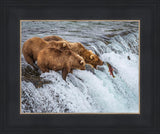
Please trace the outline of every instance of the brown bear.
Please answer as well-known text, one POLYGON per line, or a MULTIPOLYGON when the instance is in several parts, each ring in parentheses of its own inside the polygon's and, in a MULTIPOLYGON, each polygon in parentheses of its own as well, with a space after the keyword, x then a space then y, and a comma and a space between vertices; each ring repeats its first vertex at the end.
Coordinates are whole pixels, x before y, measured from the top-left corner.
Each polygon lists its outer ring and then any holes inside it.
POLYGON ((22 50, 25 60, 36 69, 37 69, 36 64, 35 66, 35 62, 37 59, 38 53, 44 48, 49 47, 53 47, 59 49, 65 50, 69 50, 69 49, 66 44, 68 42, 62 41, 51 41, 49 42, 45 41, 42 39, 38 37, 34 37, 30 39, 29 39, 25 42, 24 43, 22 50))
POLYGON ((30 39, 29 38, 26 42, 25 40, 22 50, 24 57, 28 64, 32 65, 36 70, 37 68, 35 64, 35 60, 36 62, 39 51, 48 46, 49 46, 49 42, 46 41, 38 37, 34 37, 30 39))
POLYGON ((37 59, 37 64, 42 72, 49 72, 49 70, 53 70, 57 71, 62 70, 62 77, 65 81, 68 73, 72 72, 73 69, 78 69, 85 70, 85 62, 83 58, 77 54, 73 52, 70 50, 65 50, 63 51, 52 47, 48 47, 43 49, 39 52, 37 59))
POLYGON ((87 65, 88 64, 89 64, 95 68, 98 66, 96 65, 103 65, 103 61, 100 60, 98 56, 94 54, 91 50, 87 50, 82 44, 77 42, 75 43, 69 42, 63 39, 58 36, 46 36, 48 37, 44 37, 43 39, 50 42, 50 41, 54 40, 59 41, 66 41, 66 43, 68 47, 69 48, 73 51, 77 53, 78 54, 83 57, 87 65))

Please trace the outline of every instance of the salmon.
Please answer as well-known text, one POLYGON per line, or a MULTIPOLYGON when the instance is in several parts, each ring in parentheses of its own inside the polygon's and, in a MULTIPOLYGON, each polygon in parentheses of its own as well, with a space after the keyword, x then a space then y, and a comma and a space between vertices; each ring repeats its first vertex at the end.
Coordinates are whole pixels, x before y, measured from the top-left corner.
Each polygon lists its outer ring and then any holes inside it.
POLYGON ((107 65, 109 69, 110 74, 114 79, 115 77, 113 73, 113 68, 108 62, 107 65))

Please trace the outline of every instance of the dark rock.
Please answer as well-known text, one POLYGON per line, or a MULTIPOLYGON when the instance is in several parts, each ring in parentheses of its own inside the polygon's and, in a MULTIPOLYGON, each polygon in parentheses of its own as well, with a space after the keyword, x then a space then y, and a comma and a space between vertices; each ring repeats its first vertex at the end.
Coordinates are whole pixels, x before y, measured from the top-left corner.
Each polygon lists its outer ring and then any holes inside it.
POLYGON ((128 57, 127 55, 128 60, 131 60, 129 55, 128 57))
POLYGON ((64 110, 65 114, 67 112, 69 112, 69 110, 70 109, 66 108, 64 110))
POLYGON ((29 66, 25 66, 27 67, 22 67, 22 81, 30 82, 37 88, 43 87, 44 84, 48 84, 53 83, 51 81, 44 79, 40 77, 40 73, 37 71, 33 69, 29 66))

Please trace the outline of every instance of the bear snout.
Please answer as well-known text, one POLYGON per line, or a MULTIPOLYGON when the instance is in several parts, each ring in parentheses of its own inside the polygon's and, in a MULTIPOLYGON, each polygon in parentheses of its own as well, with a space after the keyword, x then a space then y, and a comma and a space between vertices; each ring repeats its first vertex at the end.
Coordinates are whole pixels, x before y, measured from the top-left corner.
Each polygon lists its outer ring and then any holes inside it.
POLYGON ((105 63, 99 59, 98 65, 103 65, 105 63))

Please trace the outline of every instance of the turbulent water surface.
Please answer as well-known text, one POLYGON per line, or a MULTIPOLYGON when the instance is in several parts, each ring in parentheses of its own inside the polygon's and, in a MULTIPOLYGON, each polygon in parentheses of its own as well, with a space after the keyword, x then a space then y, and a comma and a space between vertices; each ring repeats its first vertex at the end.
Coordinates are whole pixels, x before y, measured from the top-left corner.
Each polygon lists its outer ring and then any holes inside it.
POLYGON ((53 21, 49 22, 32 21, 22 22, 22 34, 21 32, 22 39, 21 46, 23 47, 23 42, 32 37, 42 37, 50 35, 56 35, 62 37, 62 38, 71 42, 80 42, 88 49, 92 50, 96 54, 105 62, 109 62, 113 66, 115 78, 112 77, 108 71, 107 65, 99 66, 97 70, 93 69, 88 65, 86 70, 74 70, 72 74, 68 74, 66 82, 62 79, 61 72, 50 71, 49 73, 43 73, 35 71, 31 66, 27 64, 22 53, 21 56, 22 78, 21 87, 21 111, 24 113, 137 113, 139 110, 139 49, 139 35, 138 22, 132 21, 128 22, 120 21, 82 21, 78 22, 74 21, 53 21))

